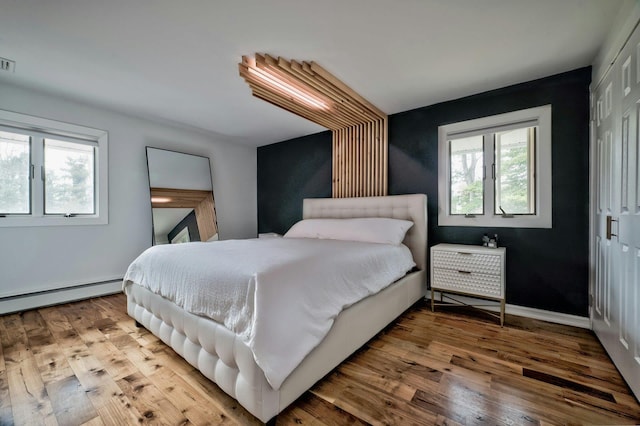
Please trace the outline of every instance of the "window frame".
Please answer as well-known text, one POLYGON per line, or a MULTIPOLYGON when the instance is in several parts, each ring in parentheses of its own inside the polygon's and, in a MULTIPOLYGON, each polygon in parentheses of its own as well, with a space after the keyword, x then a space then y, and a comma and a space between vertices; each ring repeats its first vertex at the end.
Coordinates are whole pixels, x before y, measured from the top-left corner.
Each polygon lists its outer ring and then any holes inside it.
POLYGON ((30 192, 31 214, 8 214, 0 219, 0 227, 15 227, 77 225, 103 225, 108 224, 108 131, 8 111, 0 110, 0 125, 8 131, 12 131, 18 133, 22 132, 31 136, 30 155, 30 162, 32 169, 30 184, 30 192), (44 214, 44 184, 42 180, 42 170, 44 155, 44 138, 56 139, 95 146, 94 159, 94 192, 95 214, 81 214, 70 216, 59 214, 44 214))
POLYGON ((438 186, 438 226, 500 227, 521 228, 552 228, 552 200, 551 143, 552 124, 551 117, 551 104, 532 108, 444 125, 438 127, 438 155, 439 159, 438 186), (495 214, 495 181, 492 177, 491 166, 495 161, 494 157, 484 158, 484 214, 470 216, 450 214, 450 201, 451 193, 449 140, 456 138, 477 135, 484 135, 485 151, 495 149, 493 135, 498 131, 526 126, 538 126, 535 144, 534 171, 535 181, 534 190, 536 195, 535 214, 527 215, 509 215, 495 214), (491 148, 486 148, 487 140, 491 141, 491 148))
POLYGON ((28 211, 19 213, 8 213, 0 210, 0 215, 4 216, 9 215, 17 217, 28 217, 32 214, 33 210, 33 198, 31 195, 33 192, 33 180, 31 176, 32 175, 33 153, 33 137, 13 128, 8 128, 0 125, 0 131, 7 132, 15 134, 19 134, 23 136, 28 136, 28 168, 27 172, 29 176, 28 179, 28 192, 29 196, 28 201, 28 211))

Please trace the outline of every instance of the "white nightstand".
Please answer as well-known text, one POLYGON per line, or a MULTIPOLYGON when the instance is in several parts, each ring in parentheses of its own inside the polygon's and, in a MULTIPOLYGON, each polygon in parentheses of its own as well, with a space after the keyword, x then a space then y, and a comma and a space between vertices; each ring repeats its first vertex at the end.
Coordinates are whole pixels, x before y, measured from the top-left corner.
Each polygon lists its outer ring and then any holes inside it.
MULTIPOLYGON (((498 301, 500 305, 500 324, 504 325, 505 295, 505 270, 506 248, 489 248, 481 246, 450 244, 439 244, 431 248, 431 296, 432 312, 435 308, 434 291, 439 291, 443 301, 443 293, 453 293, 478 298, 498 301)), ((452 298, 451 299, 461 304, 478 307, 483 305, 472 304, 466 304, 452 298)))

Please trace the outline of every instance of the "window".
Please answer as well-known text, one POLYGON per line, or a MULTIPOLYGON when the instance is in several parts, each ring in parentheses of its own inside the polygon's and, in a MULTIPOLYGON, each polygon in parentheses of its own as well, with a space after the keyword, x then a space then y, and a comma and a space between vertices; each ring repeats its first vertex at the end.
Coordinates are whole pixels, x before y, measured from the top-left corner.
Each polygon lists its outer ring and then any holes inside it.
POLYGON ((494 161, 495 167, 493 175, 495 191, 494 214, 531 215, 536 215, 535 200, 535 153, 536 127, 526 127, 522 128, 494 133, 494 161))
POLYGON ((45 214, 95 214, 94 191, 95 187, 94 170, 95 146, 44 138, 44 208, 45 214))
POLYGON ((482 136, 474 136, 462 138, 449 140, 450 160, 450 214, 456 215, 463 214, 476 214, 480 215, 484 214, 484 194, 483 190, 484 168, 484 142, 482 136))
POLYGON ((29 136, 17 133, 4 131, 0 130, 0 214, 31 214, 30 189, 31 183, 30 176, 31 172, 30 149, 31 141, 29 136))
POLYGON ((105 131, 0 110, 0 226, 84 225, 108 223, 107 208, 107 135, 105 131))
POLYGON ((443 226, 531 227, 536 228, 551 228, 551 105, 546 106, 446 125, 439 127, 439 208, 438 225, 443 226))

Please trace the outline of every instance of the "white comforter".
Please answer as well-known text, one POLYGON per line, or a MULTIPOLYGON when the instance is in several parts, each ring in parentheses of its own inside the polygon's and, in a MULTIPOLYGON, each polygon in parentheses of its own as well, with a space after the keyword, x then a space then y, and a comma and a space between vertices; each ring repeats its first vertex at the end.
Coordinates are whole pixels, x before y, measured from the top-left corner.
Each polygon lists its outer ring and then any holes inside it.
POLYGON ((222 324, 240 336, 250 347, 257 363, 274 389, 278 389, 286 378, 313 348, 318 345, 330 329, 336 316, 345 308, 368 296, 381 290, 402 276, 414 266, 411 253, 406 246, 315 239, 272 238, 154 246, 143 253, 130 265, 124 279, 124 290, 134 282, 170 300, 191 313, 206 316, 222 324))

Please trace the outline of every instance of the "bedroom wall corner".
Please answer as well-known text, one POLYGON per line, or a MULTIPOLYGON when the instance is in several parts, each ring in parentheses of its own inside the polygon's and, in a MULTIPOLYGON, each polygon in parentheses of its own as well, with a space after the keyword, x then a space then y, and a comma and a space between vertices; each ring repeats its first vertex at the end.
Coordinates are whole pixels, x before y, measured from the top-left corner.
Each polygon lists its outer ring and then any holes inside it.
MULTIPOLYGON (((220 236, 225 239, 255 237, 257 232, 256 148, 232 143, 223 136, 162 121, 145 119, 67 99, 62 96, 41 92, 30 88, 0 83, 0 109, 106 130, 109 134, 109 225, 74 226, 0 227, 0 299, 28 293, 51 291, 60 294, 59 289, 94 284, 99 287, 103 283, 121 279, 131 261, 151 244, 151 215, 146 164, 145 146, 171 149, 210 157, 220 236)), ((83 294, 96 296, 88 287, 79 287, 73 294, 72 299, 83 298, 83 294)))

